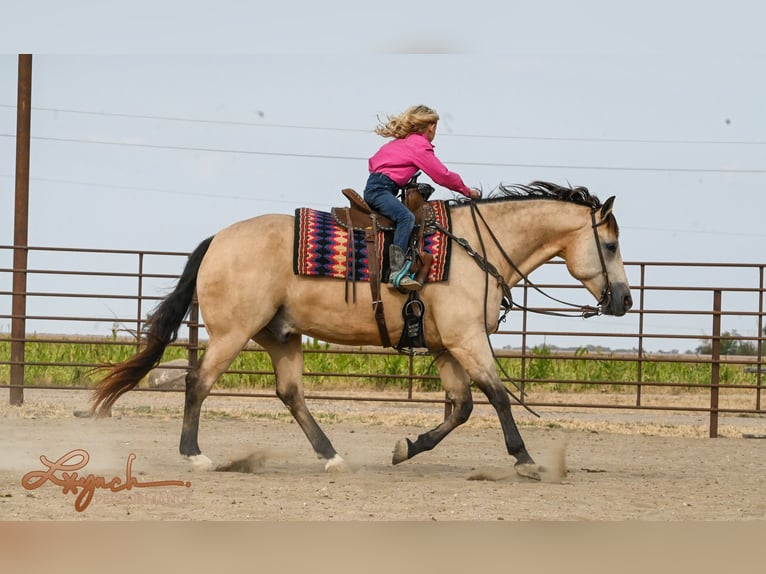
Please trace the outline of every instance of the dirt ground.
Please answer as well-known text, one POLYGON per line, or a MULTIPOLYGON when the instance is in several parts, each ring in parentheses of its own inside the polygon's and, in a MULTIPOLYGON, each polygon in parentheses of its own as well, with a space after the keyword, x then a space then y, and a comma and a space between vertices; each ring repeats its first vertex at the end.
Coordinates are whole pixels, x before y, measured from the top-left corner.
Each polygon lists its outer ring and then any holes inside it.
POLYGON ((531 455, 548 469, 540 483, 516 476, 505 450, 497 418, 487 405, 476 405, 472 418, 434 449, 397 466, 390 465, 393 446, 402 437, 412 438, 439 423, 442 405, 310 400, 308 405, 350 467, 348 473, 326 473, 299 428, 278 400, 211 396, 205 404, 200 433, 202 451, 217 464, 249 456, 249 472, 195 471, 178 453, 182 403, 182 394, 133 392, 120 399, 111 418, 96 420, 73 417, 73 411, 87 407, 87 393, 28 389, 23 407, 10 407, 4 397, 0 409, 0 520, 345 521, 744 521, 766 520, 766 497, 763 489, 766 467, 765 417, 721 417, 719 439, 707 439, 707 415, 540 407, 540 420, 514 406, 517 421, 531 455), (132 458, 132 476, 142 485, 118 492, 97 487, 82 512, 76 509, 77 495, 45 479, 35 488, 24 477, 44 469, 40 456, 55 461, 78 449, 88 453, 88 464, 75 472, 79 475, 126 481, 128 460, 132 458), (150 486, 147 482, 175 483, 150 486))

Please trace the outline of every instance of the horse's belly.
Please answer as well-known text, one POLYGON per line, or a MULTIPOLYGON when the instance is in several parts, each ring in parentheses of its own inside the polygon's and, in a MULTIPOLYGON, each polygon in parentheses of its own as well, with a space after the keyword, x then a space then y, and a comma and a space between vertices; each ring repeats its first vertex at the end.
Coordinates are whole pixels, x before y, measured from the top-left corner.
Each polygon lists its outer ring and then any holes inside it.
MULTIPOLYGON (((355 302, 351 283, 349 284, 348 303, 345 299, 345 285, 343 281, 327 279, 313 280, 302 278, 291 292, 288 303, 283 309, 283 317, 291 332, 303 334, 332 343, 354 345, 380 345, 380 335, 371 301, 369 284, 357 282, 356 289, 357 293, 355 302)), ((386 326, 392 340, 397 341, 403 325, 401 318, 401 303, 395 298, 384 295, 384 305, 386 320, 386 326)))

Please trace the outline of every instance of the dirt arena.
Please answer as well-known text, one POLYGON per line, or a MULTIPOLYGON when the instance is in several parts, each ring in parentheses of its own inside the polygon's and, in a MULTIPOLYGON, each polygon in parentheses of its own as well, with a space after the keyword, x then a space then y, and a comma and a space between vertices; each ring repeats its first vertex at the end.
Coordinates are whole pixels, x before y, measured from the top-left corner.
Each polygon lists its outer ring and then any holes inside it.
POLYGON ((707 439, 707 415, 541 408, 539 420, 515 406, 516 417, 531 455, 548 469, 540 483, 517 477, 504 447, 499 424, 488 406, 478 404, 470 421, 452 433, 437 448, 395 467, 390 462, 394 444, 402 437, 413 437, 438 423, 442 413, 441 405, 311 400, 309 406, 351 469, 341 474, 326 473, 302 433, 277 399, 210 397, 205 404, 200 433, 202 451, 217 464, 248 457, 248 472, 195 471, 177 453, 181 422, 182 394, 133 392, 120 399, 111 418, 93 420, 74 417, 73 411, 87 407, 87 393, 27 390, 23 407, 0 406, 0 520, 349 521, 744 521, 766 520, 766 498, 763 493, 766 465, 765 417, 721 417, 719 439, 707 439), (78 449, 86 452, 90 459, 77 475, 126 480, 128 460, 132 458, 132 475, 138 483, 162 482, 119 492, 97 487, 81 512, 76 509, 77 495, 47 479, 35 489, 21 483, 26 474, 44 470, 40 455, 54 461, 78 449))

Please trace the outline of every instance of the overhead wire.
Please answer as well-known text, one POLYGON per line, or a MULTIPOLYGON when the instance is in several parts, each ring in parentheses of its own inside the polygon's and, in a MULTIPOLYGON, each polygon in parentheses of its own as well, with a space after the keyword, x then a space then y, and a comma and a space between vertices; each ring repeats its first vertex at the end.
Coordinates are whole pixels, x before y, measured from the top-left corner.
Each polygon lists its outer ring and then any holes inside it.
MULTIPOLYGON (((66 108, 46 107, 32 107, 33 111, 44 111, 54 113, 64 113, 133 119, 141 119, 193 123, 270 128, 327 131, 358 133, 372 133, 371 129, 342 127, 276 123, 235 120, 196 118, 177 116, 82 110, 66 108)), ((517 135, 447 132, 441 132, 441 136, 461 138, 475 138, 544 141, 610 143, 706 145, 766 145, 766 140, 661 139, 657 138, 627 138, 517 135)), ((0 108, 17 108, 11 104, 0 104, 0 108)))
MULTIPOLYGON (((180 151, 223 153, 230 154, 334 160, 367 161, 367 156, 355 156, 328 154, 290 152, 279 152, 256 150, 249 150, 230 148, 214 148, 191 146, 169 145, 76 138, 69 138, 46 136, 31 136, 31 140, 67 143, 86 144, 180 151)), ((604 171, 664 172, 673 173, 718 173, 741 174, 766 174, 766 169, 748 168, 722 168, 627 166, 588 165, 533 163, 467 161, 451 160, 450 164, 455 165, 489 167, 499 167, 604 171)), ((0 133, 0 137, 15 138, 15 134, 0 133)))
MULTIPOLYGON (((269 151, 125 142, 93 139, 44 136, 32 136, 33 140, 67 143, 113 146, 195 152, 336 160, 365 161, 367 157, 344 155, 269 151)), ((372 133, 366 129, 269 123, 245 121, 195 118, 176 116, 99 111, 52 107, 32 107, 37 111, 109 117, 252 127, 329 131, 355 133, 372 133)), ((660 167, 644 166, 622 166, 497 162, 484 162, 451 160, 449 164, 471 166, 547 169, 695 173, 761 174, 766 173, 766 169, 660 167)), ((442 133, 449 137, 574 142, 665 144, 763 145, 766 141, 748 140, 735 141, 727 140, 656 139, 580 137, 442 133)), ((208 194, 204 193, 71 180, 56 178, 33 178, 33 180, 75 185, 82 185, 116 189, 123 189, 193 196, 248 200, 254 198, 243 196, 208 194)), ((271 202, 292 204, 292 201, 272 199, 271 202)), ((0 137, 15 138, 14 134, 0 133, 0 137)), ((0 104, 0 108, 16 108, 10 104, 0 104)), ((706 233, 698 230, 684 230, 693 233, 706 233)), ((655 231, 680 231, 655 229, 655 231)), ((1 173, 0 177, 10 177, 1 173)))

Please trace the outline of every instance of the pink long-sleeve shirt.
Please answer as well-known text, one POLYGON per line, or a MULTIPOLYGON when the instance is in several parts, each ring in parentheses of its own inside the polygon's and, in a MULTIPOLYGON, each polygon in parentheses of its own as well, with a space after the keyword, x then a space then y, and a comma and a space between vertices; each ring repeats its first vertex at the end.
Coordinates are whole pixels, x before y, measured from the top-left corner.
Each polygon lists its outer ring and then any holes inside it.
POLYGON ((424 134, 413 133, 401 139, 395 139, 383 145, 369 160, 368 165, 371 173, 381 173, 387 175, 401 188, 420 169, 437 184, 470 197, 470 189, 458 174, 447 169, 435 155, 434 147, 424 134))

